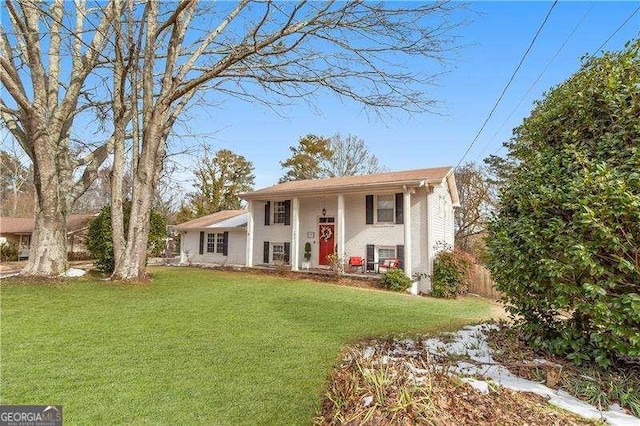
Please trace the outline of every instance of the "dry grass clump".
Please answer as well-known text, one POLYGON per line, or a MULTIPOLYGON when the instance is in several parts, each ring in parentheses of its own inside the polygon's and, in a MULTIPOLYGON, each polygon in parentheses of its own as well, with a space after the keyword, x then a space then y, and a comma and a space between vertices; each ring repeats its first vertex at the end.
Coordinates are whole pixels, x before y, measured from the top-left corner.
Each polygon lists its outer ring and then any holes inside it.
POLYGON ((624 363, 605 369, 593 364, 586 364, 578 366, 566 359, 545 353, 537 353, 528 347, 519 330, 506 323, 501 323, 498 329, 488 330, 487 338, 494 359, 504 365, 514 374, 534 381, 543 382, 549 387, 556 389, 561 389, 578 398, 600 409, 606 410, 612 404, 618 404, 630 414, 640 418, 640 364, 630 362, 624 363), (541 357, 547 361, 543 363, 537 362, 541 357))
POLYGON ((545 399, 534 394, 517 392, 494 386, 485 394, 475 389, 458 377, 450 374, 447 365, 435 365, 424 350, 400 354, 388 351, 389 343, 377 343, 376 348, 360 346, 347 350, 343 361, 333 372, 323 399, 322 412, 315 420, 315 424, 382 424, 405 425, 417 424, 438 425, 468 424, 481 425, 497 424, 506 425, 573 425, 592 424, 594 423, 550 406, 545 399))

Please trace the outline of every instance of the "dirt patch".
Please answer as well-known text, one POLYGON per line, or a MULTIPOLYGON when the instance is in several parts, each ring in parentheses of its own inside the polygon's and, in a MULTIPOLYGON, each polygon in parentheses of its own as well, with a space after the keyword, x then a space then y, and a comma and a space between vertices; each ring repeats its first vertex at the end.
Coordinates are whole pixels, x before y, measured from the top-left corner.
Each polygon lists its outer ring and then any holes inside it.
POLYGON ((17 270, 21 270, 26 265, 26 261, 2 261, 4 262, 0 262, 0 273, 5 272, 17 270))
MULTIPOLYGON (((26 265, 27 261, 25 260, 23 261, 6 261, 0 262, 0 273, 11 271, 19 271, 23 269, 26 265)), ((93 268, 93 265, 92 261, 82 260, 76 261, 70 261, 69 266, 74 268, 87 269, 93 268)))

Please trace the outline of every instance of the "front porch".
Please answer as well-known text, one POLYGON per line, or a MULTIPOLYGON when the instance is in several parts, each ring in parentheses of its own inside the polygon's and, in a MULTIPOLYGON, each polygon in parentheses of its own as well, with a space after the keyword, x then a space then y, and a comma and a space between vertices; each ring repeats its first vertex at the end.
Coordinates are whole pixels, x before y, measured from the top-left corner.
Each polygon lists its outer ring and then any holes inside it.
MULTIPOLYGON (((291 278, 305 278, 328 283, 339 285, 363 288, 374 290, 384 290, 380 285, 380 281, 383 275, 379 273, 345 271, 341 273, 329 268, 318 268, 302 269, 295 271, 289 266, 282 265, 278 266, 269 264, 260 264, 244 270, 257 271, 274 274, 291 278)), ((421 293, 416 282, 411 285, 406 291, 412 295, 418 295, 421 293)))
POLYGON ((352 258, 360 258, 362 263, 360 269, 368 274, 380 274, 388 259, 394 261, 389 267, 401 268, 410 278, 415 269, 417 258, 421 264, 422 226, 412 226, 410 210, 418 205, 419 199, 412 196, 413 190, 403 189, 404 191, 374 195, 363 192, 348 194, 329 194, 293 197, 289 199, 249 200, 249 220, 247 224, 247 266, 262 264, 289 264, 292 271, 304 270, 309 266, 315 270, 330 267, 337 257, 346 263, 352 258))
POLYGON ((300 268, 296 270, 290 265, 259 264, 252 267, 254 269, 269 271, 293 272, 297 274, 304 274, 327 277, 340 277, 361 279, 374 281, 378 280, 382 277, 382 273, 376 272, 359 272, 355 270, 346 268, 344 272, 340 273, 330 268, 324 267, 312 267, 308 269, 300 268))

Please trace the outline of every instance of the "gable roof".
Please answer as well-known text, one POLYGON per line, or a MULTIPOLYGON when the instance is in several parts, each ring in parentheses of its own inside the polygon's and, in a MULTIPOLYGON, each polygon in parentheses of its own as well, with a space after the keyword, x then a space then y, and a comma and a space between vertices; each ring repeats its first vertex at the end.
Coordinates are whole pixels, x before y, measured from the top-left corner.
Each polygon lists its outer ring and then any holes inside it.
MULTIPOLYGON (((33 217, 0 217, 0 234, 27 234, 33 232, 35 221, 33 217)), ((96 215, 94 214, 73 214, 67 216, 67 232, 70 233, 80 230, 88 226, 89 221, 93 219, 96 215)))
POLYGON ((247 224, 248 216, 248 212, 245 210, 225 210, 198 218, 176 225, 176 229, 180 231, 195 229, 210 228, 230 228, 243 226, 247 224))
POLYGON ((309 180, 292 181, 279 184, 240 195, 242 199, 258 199, 269 196, 283 196, 313 194, 320 192, 330 193, 335 192, 356 192, 373 188, 396 187, 404 185, 411 186, 418 186, 426 184, 440 184, 446 178, 453 174, 453 167, 440 167, 373 174, 309 180))

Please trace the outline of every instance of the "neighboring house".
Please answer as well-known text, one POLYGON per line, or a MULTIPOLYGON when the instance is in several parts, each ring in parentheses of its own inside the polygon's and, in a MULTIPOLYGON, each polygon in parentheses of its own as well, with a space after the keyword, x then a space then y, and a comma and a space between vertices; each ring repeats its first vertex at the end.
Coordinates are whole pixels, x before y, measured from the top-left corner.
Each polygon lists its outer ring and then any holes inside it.
MULTIPOLYGON (((287 182, 240 195, 248 204, 246 265, 267 264, 289 264, 292 270, 298 270, 301 265, 305 243, 310 242, 312 249, 312 267, 322 267, 330 265, 330 255, 336 253, 344 259, 359 257, 365 259, 367 271, 376 271, 384 259, 399 259, 399 267, 411 278, 416 271, 427 275, 431 273, 437 243, 442 242, 454 245, 454 209, 459 203, 453 167, 434 168, 367 175, 287 182)), ((430 290, 429 278, 422 278, 418 290, 425 292, 430 290)))
MULTIPOLYGON (((0 217, 0 243, 8 242, 15 245, 18 249, 18 255, 19 259, 27 259, 29 255, 32 235, 34 227, 34 218, 12 217, 0 217)), ((86 237, 90 221, 96 216, 93 214, 72 214, 67 217, 67 231, 68 253, 85 253, 87 250, 85 244, 86 237)))
POLYGON ((246 230, 248 215, 247 210, 225 210, 180 224, 175 226, 175 230, 180 233, 180 263, 193 263, 227 265, 245 265, 246 245, 246 230))

